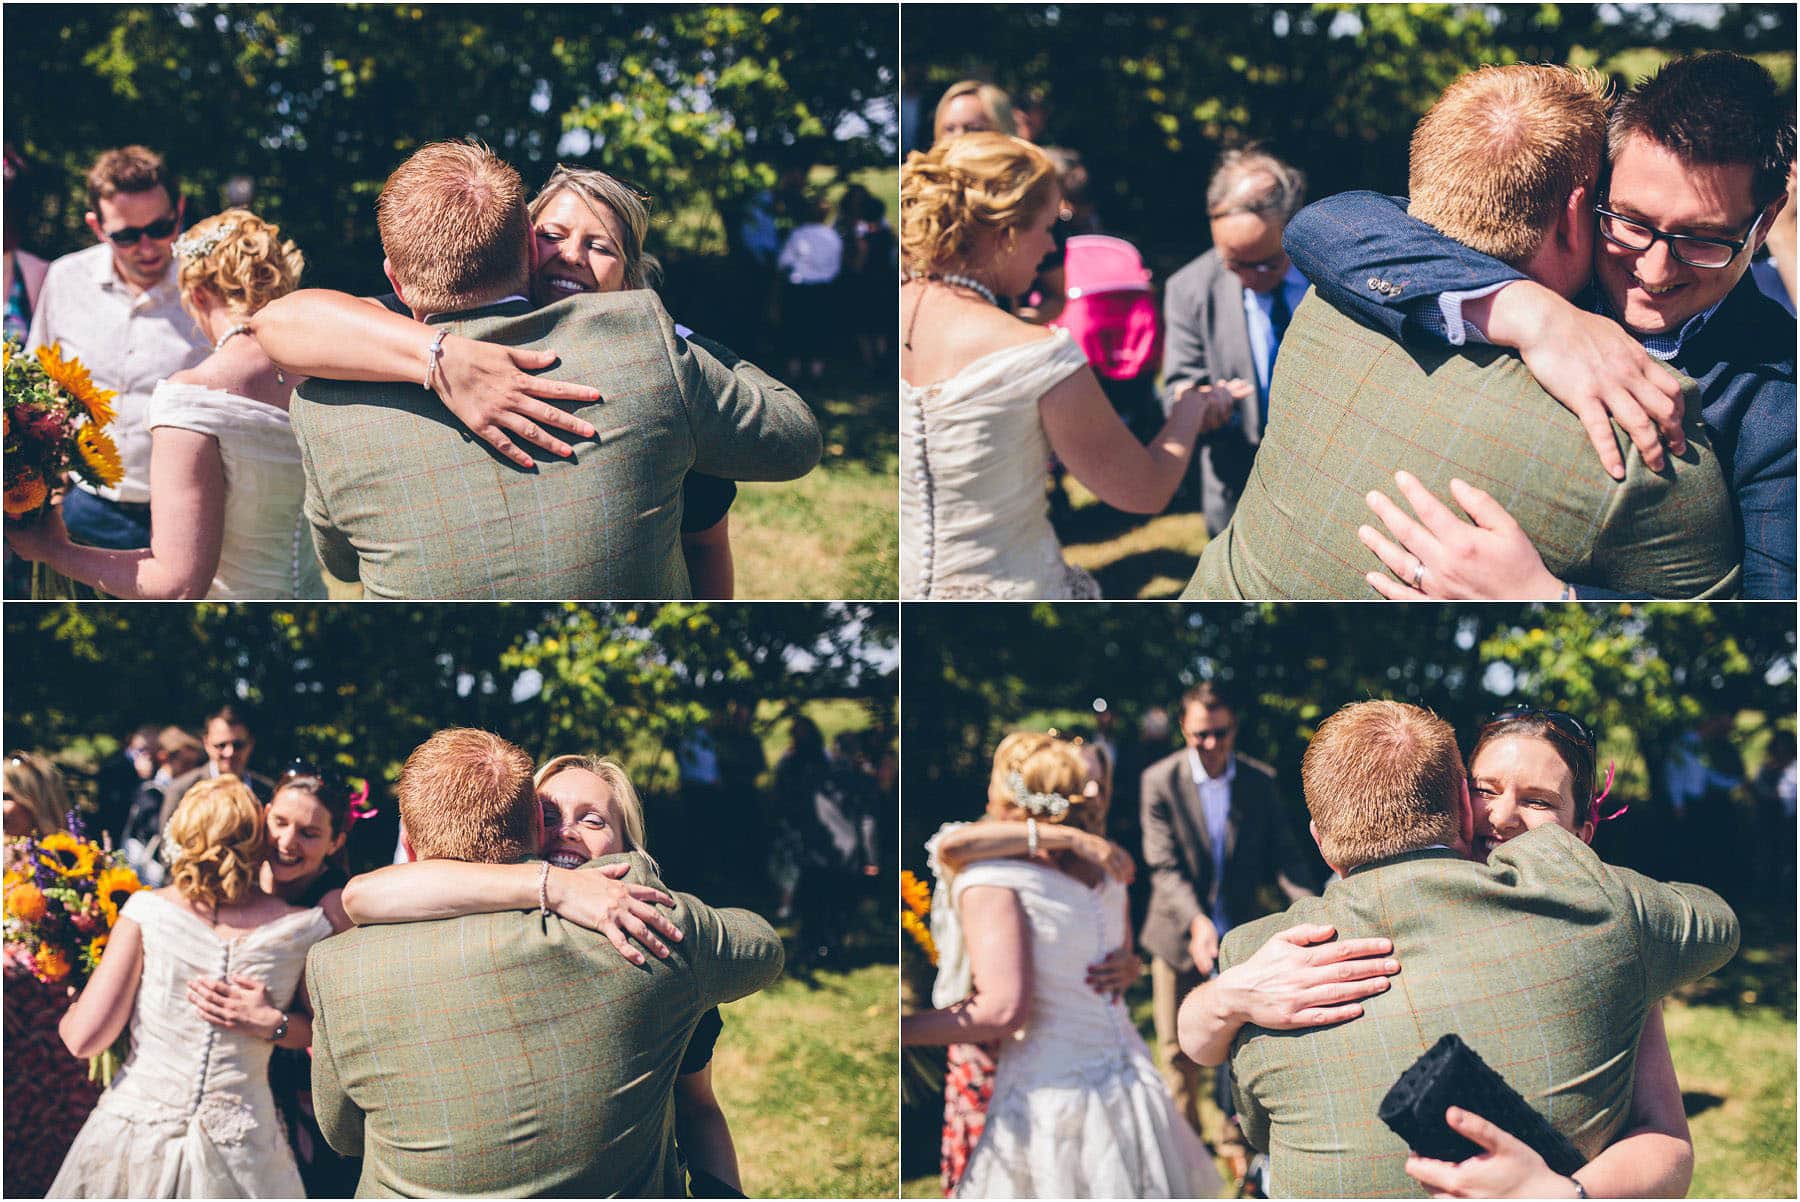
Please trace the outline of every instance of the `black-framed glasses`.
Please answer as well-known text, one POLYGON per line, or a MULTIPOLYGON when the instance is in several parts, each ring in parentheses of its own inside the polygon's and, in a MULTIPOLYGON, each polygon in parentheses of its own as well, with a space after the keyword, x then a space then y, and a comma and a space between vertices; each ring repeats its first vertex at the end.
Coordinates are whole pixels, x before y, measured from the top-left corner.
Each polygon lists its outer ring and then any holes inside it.
POLYGON ((172 214, 143 226, 127 227, 114 231, 106 232, 105 236, 116 246, 127 248, 134 246, 144 237, 159 240, 171 237, 175 233, 179 223, 178 215, 172 214))
POLYGON ((1504 709, 1494 714, 1483 724, 1484 728, 1517 719, 1542 719, 1555 732, 1589 750, 1597 749, 1597 735, 1578 719, 1565 711, 1541 708, 1528 705, 1522 705, 1504 709))
POLYGON ((1658 240, 1668 243, 1672 256, 1685 265, 1706 269, 1720 269, 1728 266, 1749 243, 1762 221, 1767 209, 1760 210, 1741 240, 1737 240, 1668 233, 1639 220, 1623 216, 1597 203, 1593 206, 1601 235, 1615 245, 1638 252, 1649 251, 1658 240))

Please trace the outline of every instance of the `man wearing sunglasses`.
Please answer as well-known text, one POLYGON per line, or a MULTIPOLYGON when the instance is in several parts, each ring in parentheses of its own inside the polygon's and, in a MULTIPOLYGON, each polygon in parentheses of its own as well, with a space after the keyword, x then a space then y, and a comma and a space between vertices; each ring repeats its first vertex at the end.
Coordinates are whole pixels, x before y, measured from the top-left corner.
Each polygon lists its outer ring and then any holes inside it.
MULTIPOLYGON (((1402 210, 1406 201, 1355 192, 1332 197, 1295 216, 1285 245, 1325 298, 1393 337, 1514 346, 1541 387, 1581 417, 1610 474, 1622 479, 1625 468, 1607 416, 1623 427, 1651 470, 1685 449, 1678 381, 1660 362, 1697 382, 1702 416, 1734 500, 1741 538, 1744 595, 1767 598, 1795 597, 1795 320, 1759 292, 1747 268, 1786 202, 1786 179, 1794 149, 1793 115, 1768 72, 1747 57, 1715 52, 1674 60, 1617 102, 1609 121, 1606 168, 1594 206, 1594 285, 1567 300, 1499 260, 1458 244, 1402 210), (1405 281, 1392 293, 1370 290, 1364 281, 1387 274, 1405 281)), ((1516 523, 1492 498, 1465 486, 1455 497, 1477 522, 1466 524, 1414 480, 1400 486, 1423 522, 1415 522, 1382 496, 1369 502, 1403 547, 1376 536, 1371 545, 1407 584, 1387 580, 1387 596, 1555 598, 1565 591, 1516 523)), ((1604 596, 1603 581, 1569 580, 1580 597, 1604 596)))
POLYGON ((63 355, 79 358, 99 387, 117 392, 115 421, 109 429, 121 453, 125 475, 116 487, 102 488, 78 479, 63 503, 63 519, 76 542, 118 550, 149 546, 149 473, 150 433, 143 423, 144 409, 157 382, 204 359, 211 349, 181 305, 171 247, 182 226, 183 202, 173 176, 160 156, 141 146, 128 146, 102 153, 88 174, 88 224, 100 245, 62 257, 50 266, 29 336, 29 348, 60 342, 63 355))

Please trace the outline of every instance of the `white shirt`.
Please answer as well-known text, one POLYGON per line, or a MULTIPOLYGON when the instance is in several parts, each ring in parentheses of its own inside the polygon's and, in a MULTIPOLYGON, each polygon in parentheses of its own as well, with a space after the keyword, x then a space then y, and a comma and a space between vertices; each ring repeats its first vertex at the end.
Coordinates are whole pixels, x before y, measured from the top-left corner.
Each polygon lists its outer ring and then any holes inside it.
POLYGON ((1214 891, 1216 898, 1210 915, 1221 938, 1229 928, 1229 916, 1224 907, 1225 891, 1222 884, 1232 781, 1235 777, 1235 757, 1229 758, 1223 773, 1219 777, 1208 776, 1197 750, 1189 746, 1187 752, 1190 771, 1200 802, 1214 861, 1214 878, 1219 884, 1214 891))
POLYGON ((145 411, 156 384, 170 375, 199 363, 210 354, 210 347, 180 304, 176 268, 173 261, 162 282, 137 294, 114 272, 111 245, 105 242, 57 259, 49 267, 32 322, 27 348, 60 342, 63 357, 79 359, 99 387, 115 391, 115 419, 106 429, 120 450, 125 475, 115 489, 81 485, 107 499, 134 504, 149 502, 150 431, 145 423, 145 411))
MULTIPOLYGON (((1250 343, 1255 363, 1259 392, 1266 410, 1272 367, 1277 347, 1272 320, 1273 292, 1259 294, 1246 286, 1243 293, 1250 343)), ((1287 299, 1290 318, 1305 296, 1309 283, 1291 263, 1280 285, 1287 299)))
POLYGON ((798 227, 790 234, 779 255, 778 264, 791 284, 801 285, 829 283, 838 276, 841 267, 843 250, 842 239, 835 229, 822 223, 810 223, 798 227))

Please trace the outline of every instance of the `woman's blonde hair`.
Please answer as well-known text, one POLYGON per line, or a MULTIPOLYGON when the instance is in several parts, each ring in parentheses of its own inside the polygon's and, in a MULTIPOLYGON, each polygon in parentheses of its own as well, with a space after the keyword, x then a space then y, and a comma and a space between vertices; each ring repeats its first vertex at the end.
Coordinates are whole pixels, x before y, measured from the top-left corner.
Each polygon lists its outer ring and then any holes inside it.
POLYGON ((996 85, 977 80, 970 79, 960 81, 950 86, 941 97, 934 112, 933 133, 934 142, 941 142, 944 137, 945 115, 948 108, 955 100, 967 95, 975 95, 995 132, 1011 136, 1017 133, 1012 103, 1008 94, 996 85))
POLYGON ((279 226, 267 222, 246 209, 232 208, 197 223, 172 246, 179 268, 179 283, 182 305, 191 316, 196 313, 195 295, 202 287, 220 297, 230 310, 247 316, 297 288, 304 266, 304 257, 292 241, 281 240, 279 226))
POLYGON ((1024 140, 1003 134, 982 132, 959 136, 923 152, 910 153, 901 172, 901 246, 906 269, 916 276, 959 270, 969 265, 982 234, 1011 239, 1058 197, 1056 167, 1040 148, 1024 140))
POLYGON ((614 758, 588 755, 567 754, 553 757, 538 769, 533 778, 533 788, 539 791, 547 780, 564 771, 576 768, 586 770, 601 778, 611 790, 623 817, 627 849, 648 853, 645 834, 645 822, 642 802, 621 763, 614 758))
POLYGON ((1075 745, 1057 736, 1038 732, 1015 732, 1005 737, 996 750, 989 783, 987 815, 998 820, 1021 821, 1033 816, 1041 823, 1063 825, 1096 834, 1104 834, 1105 805, 1083 794, 1089 779, 1088 765, 1075 745), (1031 795, 1060 797, 1069 803, 1061 815, 1028 810, 1023 802, 1031 795))
POLYGON ((650 224, 646 200, 627 184, 601 171, 559 164, 528 208, 534 229, 542 211, 559 191, 571 190, 598 216, 596 205, 602 205, 616 217, 624 235, 624 244, 620 249, 624 266, 625 290, 658 287, 661 279, 660 262, 644 250, 650 224))
POLYGON ((196 782, 182 798, 168 824, 166 839, 171 861, 171 881, 187 900, 216 908, 245 898, 267 853, 267 838, 262 806, 241 779, 229 774, 196 782))
POLYGON ((50 760, 33 752, 11 753, 7 758, 4 769, 5 790, 32 815, 38 836, 47 835, 63 829, 70 806, 62 774, 50 760))

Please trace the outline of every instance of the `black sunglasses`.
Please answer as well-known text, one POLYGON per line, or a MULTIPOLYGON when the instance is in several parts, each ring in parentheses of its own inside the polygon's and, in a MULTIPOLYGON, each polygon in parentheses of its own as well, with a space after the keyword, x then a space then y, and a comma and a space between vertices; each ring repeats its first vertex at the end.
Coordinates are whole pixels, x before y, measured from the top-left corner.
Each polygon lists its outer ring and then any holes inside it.
POLYGON ((145 235, 157 241, 172 236, 178 227, 178 216, 170 215, 143 226, 133 227, 126 227, 116 231, 107 232, 105 236, 115 245, 123 248, 135 246, 145 235))
POLYGON ((1589 750, 1597 748, 1597 737, 1584 723, 1565 711, 1545 709, 1527 705, 1506 708, 1494 714, 1483 725, 1484 729, 1515 719, 1541 718, 1555 732, 1589 750))

